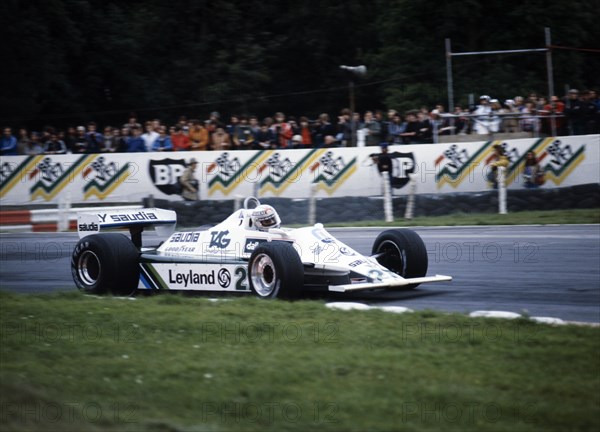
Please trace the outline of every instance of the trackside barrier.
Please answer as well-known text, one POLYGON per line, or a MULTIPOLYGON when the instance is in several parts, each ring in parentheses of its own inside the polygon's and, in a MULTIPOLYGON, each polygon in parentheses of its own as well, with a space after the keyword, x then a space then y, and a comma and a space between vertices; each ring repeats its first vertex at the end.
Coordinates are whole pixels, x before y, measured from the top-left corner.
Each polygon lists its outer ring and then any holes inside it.
POLYGON ((417 186, 416 177, 414 174, 410 174, 409 188, 406 208, 405 213, 405 219, 411 219, 414 217, 415 197, 416 190, 417 186))

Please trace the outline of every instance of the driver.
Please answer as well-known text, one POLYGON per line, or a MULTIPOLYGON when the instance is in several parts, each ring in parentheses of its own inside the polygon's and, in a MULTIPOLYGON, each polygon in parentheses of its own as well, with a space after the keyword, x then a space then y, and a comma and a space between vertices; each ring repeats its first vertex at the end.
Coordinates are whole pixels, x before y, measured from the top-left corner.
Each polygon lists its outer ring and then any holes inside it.
POLYGON ((252 210, 251 217, 252 222, 255 229, 262 231, 267 231, 271 228, 279 228, 281 224, 281 220, 277 213, 273 207, 269 205, 260 205, 252 210))

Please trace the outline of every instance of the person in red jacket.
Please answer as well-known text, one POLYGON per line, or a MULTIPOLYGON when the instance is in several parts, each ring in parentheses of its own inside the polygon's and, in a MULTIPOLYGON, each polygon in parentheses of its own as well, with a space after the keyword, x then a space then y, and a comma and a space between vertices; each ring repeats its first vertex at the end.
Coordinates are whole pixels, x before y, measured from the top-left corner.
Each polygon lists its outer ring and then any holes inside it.
POLYGON ((171 143, 172 141, 174 151, 185 151, 189 150, 190 145, 190 141, 188 136, 183 133, 182 127, 179 124, 175 126, 175 132, 171 136, 171 143))
POLYGON ((293 135, 293 131, 291 126, 285 120, 285 115, 281 112, 276 112, 274 119, 275 121, 271 128, 275 135, 278 148, 288 148, 293 135))

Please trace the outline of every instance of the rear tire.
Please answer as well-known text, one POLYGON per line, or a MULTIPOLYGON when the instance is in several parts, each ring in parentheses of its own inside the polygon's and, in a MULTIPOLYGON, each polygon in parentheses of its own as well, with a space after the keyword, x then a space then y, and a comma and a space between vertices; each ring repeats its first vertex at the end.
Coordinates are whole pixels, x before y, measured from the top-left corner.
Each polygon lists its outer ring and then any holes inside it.
MULTIPOLYGON (((422 277, 426 275, 428 266, 428 260, 427 251, 421 237, 414 231, 407 229, 398 229, 394 230, 388 230, 379 234, 373 245, 372 254, 383 254, 376 259, 383 266, 404 278, 409 278, 422 277)), ((408 289, 416 288, 419 284, 412 284, 407 286, 408 289)))
POLYGON ((109 293, 120 296, 129 296, 135 293, 139 280, 139 251, 129 239, 124 235, 116 233, 109 233, 86 236, 78 242, 72 254, 71 269, 74 282, 81 291, 90 294, 102 294, 109 293))
POLYGON ((282 241, 264 242, 254 250, 250 258, 248 266, 248 280, 251 291, 258 297, 264 299, 280 298, 285 299, 296 299, 301 296, 304 282, 304 269, 298 253, 290 243, 282 241))

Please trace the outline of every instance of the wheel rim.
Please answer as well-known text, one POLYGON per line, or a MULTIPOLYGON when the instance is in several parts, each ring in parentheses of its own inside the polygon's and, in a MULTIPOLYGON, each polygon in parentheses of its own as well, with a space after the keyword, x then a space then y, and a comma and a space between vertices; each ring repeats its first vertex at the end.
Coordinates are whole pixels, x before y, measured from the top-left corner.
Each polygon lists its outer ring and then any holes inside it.
POLYGON ((98 281, 100 274, 101 270, 101 266, 100 261, 98 257, 94 252, 88 250, 83 252, 79 258, 77 268, 78 275, 80 279, 84 284, 89 285, 93 285, 98 281))
POLYGON ((277 277, 274 264, 271 258, 265 254, 259 254, 253 261, 251 267, 251 281, 255 291, 261 296, 265 297, 271 295, 275 288, 277 277))
POLYGON ((406 272, 406 257, 404 252, 400 250, 400 249, 395 242, 388 240, 384 240, 379 246, 376 253, 383 253, 383 255, 377 259, 380 264, 385 267, 402 276, 404 276, 406 272))

